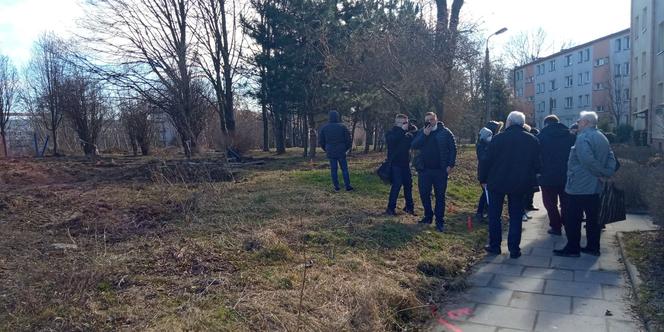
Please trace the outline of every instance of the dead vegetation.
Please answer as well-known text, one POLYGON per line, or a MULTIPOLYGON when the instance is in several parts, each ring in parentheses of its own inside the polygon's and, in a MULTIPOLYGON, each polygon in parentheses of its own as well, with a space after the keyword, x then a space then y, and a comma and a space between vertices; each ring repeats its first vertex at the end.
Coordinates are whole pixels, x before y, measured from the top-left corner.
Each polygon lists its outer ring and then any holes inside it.
MULTIPOLYGON (((428 303, 440 300, 446 289, 458 287, 455 278, 463 275, 476 256, 484 231, 466 232, 465 216, 473 209, 475 185, 470 180, 475 171, 472 152, 465 150, 460 159, 459 174, 450 181, 449 234, 439 235, 417 225, 415 217, 386 217, 381 214, 389 189, 370 173, 380 160, 379 156, 352 158, 351 167, 356 193, 335 193, 328 189, 327 171, 322 164, 310 164, 297 157, 299 151, 241 171, 242 177, 215 177, 207 166, 188 173, 189 162, 158 163, 142 158, 103 160, 104 166, 76 161, 2 161, 3 190, 0 196, 0 282, 0 330, 265 330, 342 331, 417 330, 429 317, 428 303), (166 165, 159 177, 145 171, 166 165)), ((209 165, 210 160, 200 160, 199 165, 209 165)))

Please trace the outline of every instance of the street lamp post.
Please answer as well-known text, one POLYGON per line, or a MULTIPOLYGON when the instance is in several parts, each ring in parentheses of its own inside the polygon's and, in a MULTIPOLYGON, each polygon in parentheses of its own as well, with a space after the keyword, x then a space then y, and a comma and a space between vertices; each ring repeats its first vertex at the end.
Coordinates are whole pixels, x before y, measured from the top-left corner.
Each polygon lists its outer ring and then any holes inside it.
POLYGON ((505 26, 499 30, 488 36, 486 40, 485 47, 484 76, 484 85, 485 107, 485 116, 484 114, 485 121, 482 123, 485 123, 491 120, 491 111, 490 106, 491 104, 489 95, 490 91, 490 70, 489 45, 489 39, 493 36, 503 33, 508 30, 505 26))

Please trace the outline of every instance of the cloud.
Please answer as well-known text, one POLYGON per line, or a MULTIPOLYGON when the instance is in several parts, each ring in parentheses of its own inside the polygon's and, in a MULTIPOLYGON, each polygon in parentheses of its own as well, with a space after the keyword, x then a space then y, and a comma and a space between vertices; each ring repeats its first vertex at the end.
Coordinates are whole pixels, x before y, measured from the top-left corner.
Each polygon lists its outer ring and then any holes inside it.
POLYGON ((44 31, 52 31, 63 37, 68 37, 76 27, 76 20, 81 16, 83 12, 78 0, 0 0, 0 37, 0 53, 10 56, 16 65, 20 67, 26 64, 29 59, 33 43, 44 31))

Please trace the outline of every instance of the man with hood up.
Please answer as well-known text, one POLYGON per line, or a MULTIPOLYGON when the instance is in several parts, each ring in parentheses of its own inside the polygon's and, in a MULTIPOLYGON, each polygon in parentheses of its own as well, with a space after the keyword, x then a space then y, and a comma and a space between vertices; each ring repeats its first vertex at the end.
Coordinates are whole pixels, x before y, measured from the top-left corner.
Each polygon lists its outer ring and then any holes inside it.
MULTIPOLYGON (((479 178, 479 170, 483 162, 485 162, 488 158, 488 151, 489 145, 494 135, 497 135, 503 127, 503 123, 496 121, 490 121, 480 130, 477 144, 476 145, 476 152, 478 164, 478 180, 479 178)), ((488 214, 488 208, 486 198, 487 194, 483 187, 481 192, 475 217, 477 222, 485 219, 485 208, 488 214)))
POLYGON ((353 191, 350 181, 350 177, 346 157, 346 153, 352 146, 350 131, 345 125, 341 123, 339 113, 333 110, 329 112, 329 122, 320 129, 319 136, 319 145, 325 152, 330 162, 331 178, 335 192, 340 190, 338 178, 338 168, 340 165, 346 191, 353 191))
POLYGON ((550 228, 548 233, 554 235, 561 235, 563 223, 565 219, 567 204, 567 198, 565 192, 565 186, 567 178, 567 164, 571 148, 574 144, 576 138, 565 125, 560 123, 557 115, 550 115, 544 118, 544 127, 537 137, 539 139, 541 151, 541 171, 538 182, 541 187, 543 203, 548 215, 550 228), (560 211, 557 205, 560 201, 560 211))
POLYGON ((420 152, 413 162, 418 174, 418 186, 425 214, 420 223, 431 224, 435 215, 436 223, 436 229, 439 233, 444 231, 444 221, 445 199, 448 177, 449 174, 455 165, 457 150, 454 136, 450 130, 444 126, 443 122, 438 121, 435 113, 431 112, 425 114, 425 121, 424 128, 420 130, 413 140, 411 147, 420 152), (432 188, 434 190, 436 203, 435 210, 432 210, 431 197, 432 188))

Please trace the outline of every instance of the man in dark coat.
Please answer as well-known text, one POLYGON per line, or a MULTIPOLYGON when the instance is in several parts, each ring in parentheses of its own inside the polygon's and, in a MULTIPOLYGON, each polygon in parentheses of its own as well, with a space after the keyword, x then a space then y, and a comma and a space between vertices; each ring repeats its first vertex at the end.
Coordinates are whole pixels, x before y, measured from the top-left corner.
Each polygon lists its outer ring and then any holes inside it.
MULTIPOLYGON (((540 209, 535 206, 534 205, 534 194, 540 190, 538 186, 536 186, 526 195, 524 205, 525 209, 524 214, 524 222, 528 219, 532 219, 532 217, 527 214, 527 211, 537 211, 540 209)), ((537 128, 531 126, 529 130, 529 134, 530 133, 536 137, 538 136, 540 132, 537 128)), ((525 126, 527 130, 530 126, 526 125, 525 125, 525 126)))
POLYGON ((490 254, 500 254, 502 238, 501 217, 505 196, 508 196, 509 222, 508 245, 511 259, 521 257, 520 246, 524 197, 535 185, 535 179, 540 167, 539 144, 536 138, 524 129, 525 115, 520 112, 511 112, 507 118, 505 131, 495 136, 489 146, 489 157, 480 170, 480 181, 489 192, 489 245, 484 248, 490 254))
POLYGON ((411 215, 415 215, 412 193, 412 177, 410 169, 410 147, 417 128, 409 123, 407 115, 402 114, 397 114, 395 120, 395 126, 386 134, 387 152, 387 157, 391 162, 391 186, 386 213, 389 215, 396 215, 395 209, 400 190, 403 185, 405 204, 403 211, 411 215))
POLYGON ((351 135, 347 127, 340 122, 339 112, 335 111, 329 111, 329 122, 320 129, 319 136, 319 146, 325 151, 330 162, 331 177, 335 192, 339 191, 338 170, 339 165, 341 168, 345 187, 348 192, 353 190, 350 181, 350 177, 346 157, 346 153, 352 146, 351 135))
POLYGON ((444 126, 443 122, 439 122, 435 113, 431 112, 425 114, 425 127, 418 132, 411 145, 413 149, 420 150, 414 161, 414 165, 418 173, 418 186, 425 214, 420 223, 431 224, 435 215, 436 221, 436 230, 440 232, 444 232, 444 220, 445 198, 448 176, 455 165, 457 149, 454 136, 450 130, 444 126), (432 210, 431 197, 432 187, 435 193, 435 197, 436 201, 435 210, 432 210))
POLYGON ((547 211, 549 221, 550 229, 548 233, 554 235, 561 235, 567 204, 567 199, 565 191, 567 164, 571 148, 574 144, 576 138, 564 124, 559 123, 558 117, 554 115, 550 115, 544 118, 544 127, 538 137, 540 143, 541 153, 541 174, 539 178, 539 183, 541 187, 543 203, 547 211), (557 208, 560 201, 560 210, 557 208))
MULTIPOLYGON (((479 173, 480 165, 488 159, 488 147, 492 138, 499 133, 503 126, 503 122, 490 121, 479 131, 478 141, 476 145, 476 153, 478 164, 477 169, 478 180, 479 178, 479 173)), ((487 194, 483 188, 480 196, 475 217, 477 221, 485 220, 485 210, 487 206, 486 197, 487 194)))

